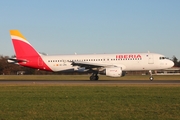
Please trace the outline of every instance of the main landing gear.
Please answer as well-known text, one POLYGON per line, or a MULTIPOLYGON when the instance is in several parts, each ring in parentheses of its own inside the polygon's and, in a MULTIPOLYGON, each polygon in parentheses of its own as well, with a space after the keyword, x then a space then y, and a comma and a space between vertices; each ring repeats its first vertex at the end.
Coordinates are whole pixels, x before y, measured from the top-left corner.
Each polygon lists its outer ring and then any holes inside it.
POLYGON ((98 74, 97 76, 98 73, 93 73, 90 77, 91 82, 92 81, 100 79, 99 78, 98 74))
POLYGON ((153 71, 149 70, 150 75, 149 80, 152 81, 154 80, 154 77, 152 76, 152 72, 153 71))

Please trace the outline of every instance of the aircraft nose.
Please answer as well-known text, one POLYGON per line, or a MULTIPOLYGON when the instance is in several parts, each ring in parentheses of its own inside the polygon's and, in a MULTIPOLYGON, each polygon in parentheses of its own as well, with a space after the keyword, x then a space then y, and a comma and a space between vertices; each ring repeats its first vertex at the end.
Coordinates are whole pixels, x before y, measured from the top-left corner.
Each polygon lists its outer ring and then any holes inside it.
POLYGON ((175 66, 174 65, 174 62, 173 61, 169 61, 169 64, 167 64, 171 67, 175 66))

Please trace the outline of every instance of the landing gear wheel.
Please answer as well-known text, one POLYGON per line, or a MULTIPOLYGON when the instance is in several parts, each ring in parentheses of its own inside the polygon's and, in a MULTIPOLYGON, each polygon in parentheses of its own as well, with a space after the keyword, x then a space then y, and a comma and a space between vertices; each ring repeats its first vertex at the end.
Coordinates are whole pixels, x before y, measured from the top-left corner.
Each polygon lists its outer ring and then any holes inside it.
POLYGON ((99 78, 99 76, 94 76, 97 78, 94 80, 98 80, 99 78))
POLYGON ((92 74, 90 77, 91 82, 92 81, 100 79, 98 78, 100 77, 96 74, 92 74))
POLYGON ((90 80, 92 81, 95 80, 95 76, 90 76, 90 80))
POLYGON ((155 80, 154 79, 152 75, 152 72, 153 71, 149 70, 150 75, 149 80, 151 81, 155 80))
POLYGON ((151 76, 149 77, 150 81, 153 81, 154 80, 153 76, 151 76))

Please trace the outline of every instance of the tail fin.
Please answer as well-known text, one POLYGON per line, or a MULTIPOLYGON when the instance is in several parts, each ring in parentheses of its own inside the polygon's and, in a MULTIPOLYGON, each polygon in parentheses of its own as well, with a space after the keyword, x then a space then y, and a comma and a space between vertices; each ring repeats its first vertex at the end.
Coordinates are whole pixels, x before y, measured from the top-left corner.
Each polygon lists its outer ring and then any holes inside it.
POLYGON ((16 54, 16 58, 23 58, 31 56, 39 56, 39 54, 26 39, 18 30, 10 30, 10 33, 14 48, 16 54))
POLYGON ((38 69, 49 71, 52 71, 50 67, 46 64, 42 58, 42 57, 33 47, 26 39, 18 30, 10 30, 10 34, 12 39, 13 44, 16 55, 16 57, 15 58, 11 58, 7 61, 10 63, 12 63, 20 65, 27 67, 38 69))

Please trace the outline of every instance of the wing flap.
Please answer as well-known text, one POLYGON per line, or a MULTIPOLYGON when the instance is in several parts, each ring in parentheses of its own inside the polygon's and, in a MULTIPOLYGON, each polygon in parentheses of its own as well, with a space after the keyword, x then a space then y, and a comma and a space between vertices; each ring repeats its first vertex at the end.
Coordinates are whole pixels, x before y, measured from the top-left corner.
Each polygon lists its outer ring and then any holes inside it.
POLYGON ((121 67, 122 69, 123 70, 127 67, 122 64, 117 64, 119 65, 106 63, 101 64, 103 63, 97 63, 87 62, 77 61, 73 61, 72 64, 73 66, 86 67, 84 68, 89 69, 98 68, 98 70, 102 70, 106 68, 113 67, 121 67))
POLYGON ((106 67, 114 66, 115 65, 104 64, 98 63, 84 62, 77 61, 73 61, 72 64, 74 66, 84 67, 88 69, 93 68, 106 67))

